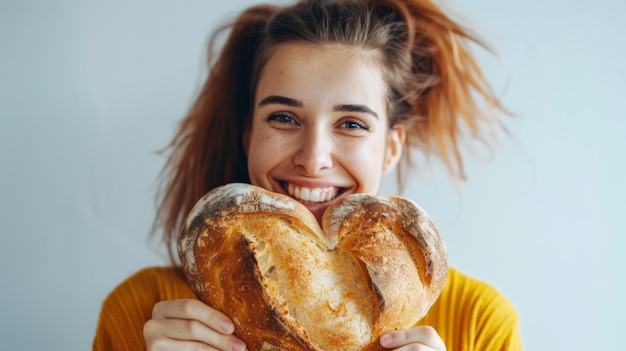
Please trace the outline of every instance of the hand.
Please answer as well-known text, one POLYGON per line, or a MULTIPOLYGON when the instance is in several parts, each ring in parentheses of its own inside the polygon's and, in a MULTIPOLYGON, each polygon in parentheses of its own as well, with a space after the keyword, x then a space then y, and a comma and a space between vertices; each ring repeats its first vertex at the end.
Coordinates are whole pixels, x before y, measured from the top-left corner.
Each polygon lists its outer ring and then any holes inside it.
POLYGON ((225 315, 200 301, 191 299, 181 299, 158 302, 153 308, 152 317, 144 326, 143 334, 146 342, 147 350, 205 350, 242 351, 246 349, 245 343, 233 335, 234 326, 231 320, 225 315))
POLYGON ((380 341, 381 346, 398 351, 446 351, 446 348, 441 338, 435 329, 429 326, 421 326, 406 330, 399 330, 386 333, 381 336, 380 341))

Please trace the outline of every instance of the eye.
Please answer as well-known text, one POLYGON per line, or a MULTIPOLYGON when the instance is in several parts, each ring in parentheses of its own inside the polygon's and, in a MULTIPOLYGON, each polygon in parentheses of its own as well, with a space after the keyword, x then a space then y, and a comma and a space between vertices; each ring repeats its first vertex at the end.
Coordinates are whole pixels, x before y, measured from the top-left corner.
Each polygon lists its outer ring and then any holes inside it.
POLYGON ((267 118, 267 121, 271 123, 288 124, 297 124, 297 122, 293 116, 293 115, 284 112, 280 112, 278 113, 274 113, 270 114, 267 118))
POLYGON ((363 122, 359 120, 353 119, 352 119, 341 122, 339 126, 340 128, 351 129, 361 129, 367 131, 369 130, 369 127, 363 122))

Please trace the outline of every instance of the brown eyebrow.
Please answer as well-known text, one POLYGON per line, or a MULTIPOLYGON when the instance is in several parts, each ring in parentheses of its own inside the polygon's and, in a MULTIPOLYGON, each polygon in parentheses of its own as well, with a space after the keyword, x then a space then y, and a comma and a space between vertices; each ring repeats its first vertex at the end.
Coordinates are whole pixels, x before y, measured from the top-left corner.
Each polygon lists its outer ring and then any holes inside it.
POLYGON ((260 101, 259 106, 262 106, 270 104, 278 104, 290 106, 295 107, 303 107, 303 103, 301 101, 286 97, 273 95, 267 97, 260 101))
MULTIPOLYGON (((289 106, 294 107, 303 107, 304 105, 302 101, 282 96, 272 95, 263 99, 259 102, 259 106, 262 106, 270 104, 277 104, 289 106)), ((350 104, 342 104, 340 105, 336 105, 333 109, 334 112, 355 112, 368 114, 378 119, 378 114, 367 106, 366 105, 350 104)))
POLYGON ((342 105, 338 105, 333 108, 333 111, 338 112, 355 112, 369 114, 378 119, 378 114, 367 106, 365 105, 343 104, 342 105))

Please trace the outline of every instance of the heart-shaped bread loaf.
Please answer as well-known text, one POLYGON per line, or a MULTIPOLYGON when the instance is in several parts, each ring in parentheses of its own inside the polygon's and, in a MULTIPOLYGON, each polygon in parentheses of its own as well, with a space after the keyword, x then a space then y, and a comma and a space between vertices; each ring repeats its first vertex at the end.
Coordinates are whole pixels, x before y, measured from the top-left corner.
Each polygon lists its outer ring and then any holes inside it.
POLYGON ((322 230, 313 214, 301 204, 289 197, 246 184, 233 183, 214 189, 201 198, 189 215, 181 231, 178 248, 181 262, 189 283, 199 299, 229 316, 236 325, 235 334, 246 343, 249 350, 381 350, 378 339, 383 332, 412 327, 421 319, 440 294, 447 276, 447 254, 442 240, 433 222, 419 206, 406 198, 365 194, 349 195, 328 208, 322 218, 322 230))

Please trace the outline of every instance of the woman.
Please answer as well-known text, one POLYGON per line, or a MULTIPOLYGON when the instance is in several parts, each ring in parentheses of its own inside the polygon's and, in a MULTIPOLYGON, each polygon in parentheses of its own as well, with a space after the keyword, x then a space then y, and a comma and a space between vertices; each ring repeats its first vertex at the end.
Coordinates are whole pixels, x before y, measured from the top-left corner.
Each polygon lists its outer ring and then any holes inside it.
MULTIPOLYGON (((148 268, 132 276, 115 289, 104 302, 93 349, 168 349, 245 350, 245 344, 234 335, 234 325, 227 316, 195 299, 177 264, 174 248, 181 223, 196 201, 210 189, 232 182, 246 182, 290 196, 304 204, 318 218, 331 203, 351 193, 377 193, 382 176, 402 162, 404 167, 411 165, 410 148, 443 158, 453 175, 464 176, 458 145, 464 130, 476 139, 498 121, 494 115, 477 109, 478 96, 492 108, 501 109, 466 46, 468 41, 480 42, 428 0, 305 0, 288 7, 258 6, 244 11, 230 28, 230 35, 212 67, 205 85, 170 145, 170 155, 163 174, 162 196, 154 227, 163 229, 163 240, 170 250, 172 268, 148 268)), ((379 339, 384 348, 400 350, 521 350, 517 313, 510 303, 492 287, 450 268, 446 287, 425 318, 412 329, 388 332, 379 339)))

